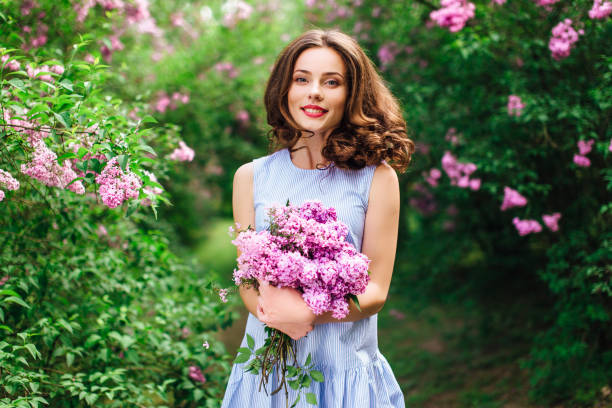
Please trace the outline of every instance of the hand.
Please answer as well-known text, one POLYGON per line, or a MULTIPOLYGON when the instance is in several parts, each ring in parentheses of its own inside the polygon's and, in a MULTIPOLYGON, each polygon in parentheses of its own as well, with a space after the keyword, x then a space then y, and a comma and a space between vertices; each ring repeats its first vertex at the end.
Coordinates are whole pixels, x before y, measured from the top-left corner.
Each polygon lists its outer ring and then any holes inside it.
POLYGON ((296 289, 290 288, 279 288, 272 286, 267 282, 260 282, 257 312, 257 318, 268 326, 277 329, 290 336, 293 340, 297 340, 313 330, 313 324, 315 316, 311 309, 306 305, 301 295, 296 289))

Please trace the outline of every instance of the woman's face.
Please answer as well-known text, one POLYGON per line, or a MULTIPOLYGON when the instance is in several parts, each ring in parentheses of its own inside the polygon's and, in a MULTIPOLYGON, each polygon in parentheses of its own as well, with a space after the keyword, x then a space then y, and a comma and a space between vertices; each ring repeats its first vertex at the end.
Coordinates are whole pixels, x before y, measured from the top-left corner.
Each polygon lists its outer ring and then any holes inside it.
POLYGON ((305 49, 299 56, 295 64, 292 80, 288 93, 288 108, 293 120, 302 128, 326 136, 332 130, 338 126, 343 116, 347 96, 346 67, 340 55, 334 49, 323 47, 305 49))

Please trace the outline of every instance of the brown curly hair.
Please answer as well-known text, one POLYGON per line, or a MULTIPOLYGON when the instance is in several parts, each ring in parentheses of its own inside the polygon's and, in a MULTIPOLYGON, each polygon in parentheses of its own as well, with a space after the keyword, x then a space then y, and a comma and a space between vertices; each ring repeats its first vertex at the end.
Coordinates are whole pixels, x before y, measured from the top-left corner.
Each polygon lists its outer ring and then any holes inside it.
POLYGON ((374 65, 354 39, 338 31, 310 30, 294 40, 280 53, 275 63, 266 87, 264 99, 268 124, 272 127, 270 139, 275 149, 286 148, 291 149, 302 135, 302 131, 290 115, 288 107, 288 94, 296 61, 304 50, 315 47, 328 47, 334 50, 341 56, 346 67, 348 91, 343 118, 339 126, 331 132, 322 151, 322 155, 338 167, 348 169, 360 169, 368 165, 378 165, 384 160, 397 170, 403 172, 407 168, 415 148, 414 142, 408 138, 406 126, 399 104, 378 74, 374 65))

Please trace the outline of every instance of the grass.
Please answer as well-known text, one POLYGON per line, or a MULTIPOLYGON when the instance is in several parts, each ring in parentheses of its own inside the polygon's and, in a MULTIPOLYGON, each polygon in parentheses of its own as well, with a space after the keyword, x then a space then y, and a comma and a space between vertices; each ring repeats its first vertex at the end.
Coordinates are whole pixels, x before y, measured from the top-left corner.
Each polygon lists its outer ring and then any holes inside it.
POLYGON ((407 407, 442 408, 450 407, 463 408, 502 408, 537 407, 528 403, 528 381, 526 373, 519 368, 519 361, 528 351, 528 342, 512 342, 513 336, 509 335, 509 340, 500 339, 478 333, 476 318, 467 311, 456 307, 411 303, 408 297, 392 294, 379 315, 379 348, 390 363, 404 393, 407 407))

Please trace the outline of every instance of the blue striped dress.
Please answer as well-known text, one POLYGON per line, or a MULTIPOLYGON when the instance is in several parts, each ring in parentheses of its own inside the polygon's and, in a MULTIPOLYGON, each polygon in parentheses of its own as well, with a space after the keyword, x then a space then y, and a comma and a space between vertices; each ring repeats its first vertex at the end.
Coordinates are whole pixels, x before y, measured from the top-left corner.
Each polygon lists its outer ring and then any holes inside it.
MULTIPOLYGON (((377 314, 355 322, 338 322, 316 325, 310 333, 297 341, 298 361, 303 364, 309 352, 316 369, 324 373, 324 383, 312 382, 308 390, 316 395, 319 408, 405 408, 403 395, 387 361, 378 349, 377 336, 377 314)), ((254 160, 254 199, 256 230, 260 231, 268 227, 266 209, 272 205, 285 205, 288 199, 294 206, 309 200, 319 200, 326 206, 332 206, 336 209, 339 219, 349 226, 348 240, 357 248, 361 248, 365 216, 368 204, 369 191, 375 167, 371 166, 355 171, 339 169, 332 166, 326 169, 302 169, 294 166, 287 148, 265 157, 254 160)), ((258 391, 260 376, 243 372, 244 364, 235 364, 232 369, 223 402, 222 408, 274 408, 284 408, 286 403, 284 390, 270 397, 262 390, 258 391)), ((250 313, 241 347, 246 347, 246 332, 256 340, 256 349, 262 346, 265 338, 264 325, 250 313)), ((297 393, 289 387, 289 405, 295 400, 297 393)), ((298 407, 311 407, 302 395, 298 407)), ((271 376, 270 385, 278 384, 275 371, 271 376)))

